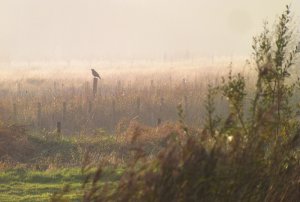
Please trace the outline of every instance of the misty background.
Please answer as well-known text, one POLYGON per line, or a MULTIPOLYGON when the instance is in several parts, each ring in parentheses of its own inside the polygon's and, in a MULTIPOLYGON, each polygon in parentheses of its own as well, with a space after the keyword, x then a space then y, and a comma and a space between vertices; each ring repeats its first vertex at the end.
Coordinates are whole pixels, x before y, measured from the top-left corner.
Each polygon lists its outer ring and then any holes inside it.
POLYGON ((252 37, 260 32, 264 19, 273 23, 274 18, 284 10, 287 4, 291 5, 296 19, 300 18, 297 12, 300 8, 300 0, 254 0, 250 1, 230 0, 104 0, 0 0, 0 57, 1 61, 10 60, 70 60, 75 59, 79 60, 94 59, 139 59, 186 56, 191 57, 220 56, 246 56, 250 55, 252 37))

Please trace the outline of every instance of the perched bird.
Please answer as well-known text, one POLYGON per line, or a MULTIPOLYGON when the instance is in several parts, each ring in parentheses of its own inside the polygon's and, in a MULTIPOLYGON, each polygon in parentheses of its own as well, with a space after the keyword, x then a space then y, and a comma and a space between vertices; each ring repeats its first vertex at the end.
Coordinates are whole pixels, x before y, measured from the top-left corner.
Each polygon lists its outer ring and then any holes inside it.
POLYGON ((95 77, 99 77, 97 78, 101 79, 100 75, 93 69, 91 69, 92 73, 92 75, 95 77))

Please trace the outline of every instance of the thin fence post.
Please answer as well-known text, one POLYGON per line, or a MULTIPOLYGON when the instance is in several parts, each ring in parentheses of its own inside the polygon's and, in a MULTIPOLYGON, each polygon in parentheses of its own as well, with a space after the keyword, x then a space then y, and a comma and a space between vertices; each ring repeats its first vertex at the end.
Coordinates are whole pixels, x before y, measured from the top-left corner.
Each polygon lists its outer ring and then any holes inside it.
POLYGON ((94 97, 95 99, 97 92, 98 78, 94 78, 93 81, 93 99, 94 97))
POLYGON ((162 121, 161 118, 158 118, 157 121, 157 126, 160 126, 162 121))
POLYGON ((57 133, 60 134, 61 134, 61 122, 59 120, 57 123, 57 133))

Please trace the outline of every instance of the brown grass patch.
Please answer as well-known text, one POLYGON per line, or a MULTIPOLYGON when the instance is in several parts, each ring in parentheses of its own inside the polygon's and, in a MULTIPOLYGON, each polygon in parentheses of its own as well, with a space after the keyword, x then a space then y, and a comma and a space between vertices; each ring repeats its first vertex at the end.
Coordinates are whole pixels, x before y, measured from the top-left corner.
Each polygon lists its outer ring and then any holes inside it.
POLYGON ((0 161, 5 162, 13 163, 18 162, 24 162, 27 158, 28 160, 28 156, 32 155, 34 151, 34 147, 30 144, 28 140, 28 136, 26 134, 23 130, 19 130, 19 128, 13 127, 3 127, 5 128, 0 128, 0 161))

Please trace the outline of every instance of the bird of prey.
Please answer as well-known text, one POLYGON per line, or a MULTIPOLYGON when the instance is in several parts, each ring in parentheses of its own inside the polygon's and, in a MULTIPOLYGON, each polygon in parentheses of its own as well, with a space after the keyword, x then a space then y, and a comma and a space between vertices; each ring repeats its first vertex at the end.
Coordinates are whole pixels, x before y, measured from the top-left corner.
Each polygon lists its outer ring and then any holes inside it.
POLYGON ((101 79, 100 75, 93 69, 91 69, 92 73, 92 75, 95 77, 99 77, 97 78, 101 79))

